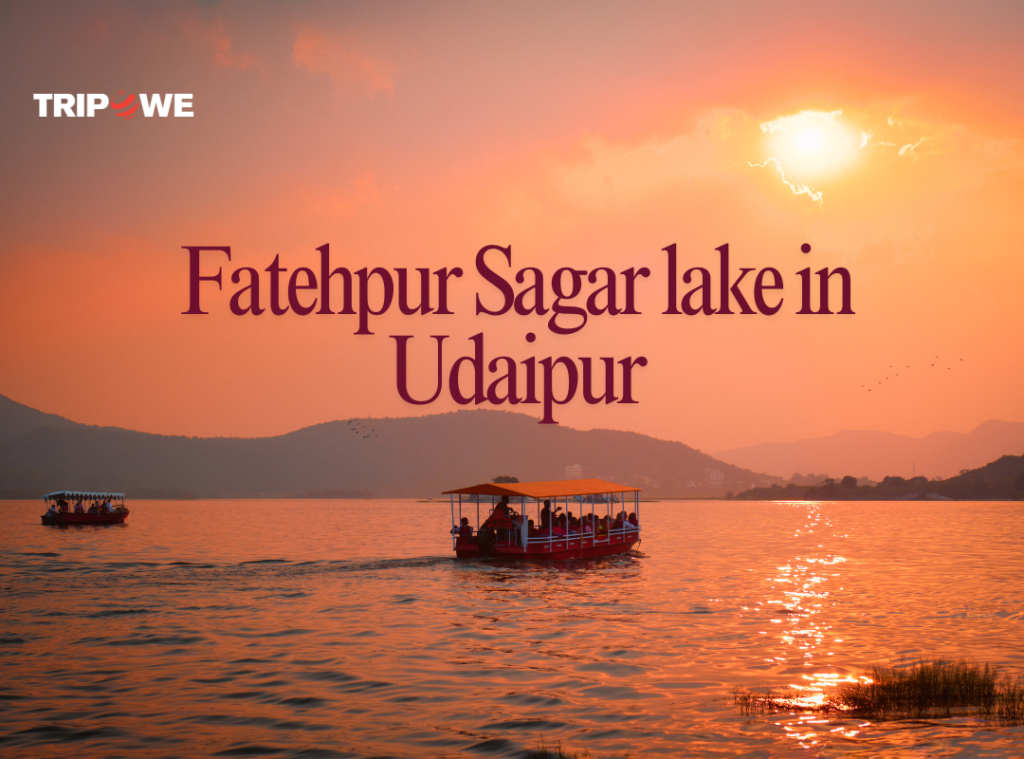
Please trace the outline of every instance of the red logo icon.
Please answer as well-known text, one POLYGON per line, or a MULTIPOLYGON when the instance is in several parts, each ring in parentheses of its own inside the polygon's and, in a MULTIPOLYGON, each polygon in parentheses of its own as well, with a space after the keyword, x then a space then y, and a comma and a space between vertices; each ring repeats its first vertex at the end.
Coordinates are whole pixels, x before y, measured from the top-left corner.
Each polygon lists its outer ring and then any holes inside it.
MULTIPOLYGON (((112 103, 111 106, 115 111, 119 117, 126 119, 132 119, 139 105, 136 101, 136 94, 130 94, 121 103, 112 103)), ((124 95, 124 91, 120 89, 119 94, 124 95)))

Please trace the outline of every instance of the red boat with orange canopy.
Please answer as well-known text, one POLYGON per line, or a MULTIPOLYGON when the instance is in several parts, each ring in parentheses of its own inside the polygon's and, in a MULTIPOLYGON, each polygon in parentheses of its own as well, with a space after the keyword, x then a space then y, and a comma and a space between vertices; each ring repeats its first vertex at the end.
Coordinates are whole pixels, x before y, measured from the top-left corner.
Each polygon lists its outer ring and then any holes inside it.
POLYGON ((79 491, 65 491, 47 493, 43 498, 48 507, 47 512, 41 516, 43 525, 98 525, 123 524, 130 511, 124 506, 124 493, 79 491))
POLYGON ((582 479, 518 483, 489 483, 443 492, 450 496, 453 525, 453 548, 458 558, 547 559, 589 558, 624 553, 640 543, 639 504, 639 488, 617 484, 601 479, 582 479), (627 503, 632 509, 628 515, 624 509, 627 503), (469 522, 475 510, 475 525, 469 522), (579 516, 573 513, 573 508, 579 508, 579 516))

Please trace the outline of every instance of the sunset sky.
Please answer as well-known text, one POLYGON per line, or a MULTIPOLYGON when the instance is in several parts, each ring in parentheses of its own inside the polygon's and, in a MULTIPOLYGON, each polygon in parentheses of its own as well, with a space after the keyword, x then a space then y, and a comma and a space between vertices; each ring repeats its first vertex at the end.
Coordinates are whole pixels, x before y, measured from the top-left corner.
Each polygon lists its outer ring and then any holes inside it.
MULTIPOLYGON (((0 231, 0 395, 84 423, 194 436, 265 436, 353 416, 406 416, 460 409, 445 393, 433 405, 409 406, 397 393, 395 335, 412 335, 412 390, 429 396, 434 381, 431 335, 447 335, 445 363, 469 353, 471 335, 484 332, 488 360, 496 356, 647 357, 647 367, 634 369, 633 404, 587 405, 580 396, 555 414, 565 425, 633 430, 709 450, 868 428, 918 436, 937 430, 968 431, 989 418, 1024 422, 1024 5, 1010 2, 487 3, 82 3, 0 4, 2 225, 0 231), (293 313, 261 316, 231 314, 231 272, 240 267, 319 267, 317 248, 329 242, 332 267, 461 267, 466 274, 450 283, 450 316, 403 316, 395 305, 360 336, 355 316, 293 313), (637 315, 597 316, 571 336, 552 333, 546 315, 475 315, 475 299, 500 300, 474 268, 475 253, 486 245, 512 246, 512 273, 532 265, 549 277, 560 267, 652 270, 637 286, 637 315), (777 315, 666 315, 666 246, 676 244, 680 269, 709 268, 718 305, 718 246, 729 243, 732 269, 774 267, 785 280, 777 315), (112 107, 83 118, 40 118, 35 93, 103 93, 114 101, 121 93, 192 93, 194 118, 120 118, 112 107), (845 267, 852 276, 853 315, 799 315, 800 268, 845 267), (203 315, 182 315, 189 308, 188 245, 231 246, 232 260, 204 253, 203 274, 224 270, 224 289, 202 284, 203 315)), ((538 404, 498 407, 541 416, 538 404)), ((741 285, 751 301, 753 273, 741 285)))

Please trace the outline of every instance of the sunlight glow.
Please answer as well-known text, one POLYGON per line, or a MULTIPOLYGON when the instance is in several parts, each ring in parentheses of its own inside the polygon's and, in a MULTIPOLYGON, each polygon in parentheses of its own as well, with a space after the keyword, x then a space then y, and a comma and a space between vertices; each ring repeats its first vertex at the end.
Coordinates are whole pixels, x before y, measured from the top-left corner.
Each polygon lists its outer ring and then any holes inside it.
POLYGON ((842 110, 828 112, 807 110, 760 123, 760 129, 767 137, 766 148, 778 163, 780 171, 784 170, 786 176, 792 178, 786 183, 798 186, 802 183, 835 176, 851 165, 860 150, 861 133, 848 129, 842 122, 842 110))
POLYGON ((805 129, 798 135, 798 145, 804 150, 810 152, 815 150, 821 145, 821 136, 815 129, 805 129))

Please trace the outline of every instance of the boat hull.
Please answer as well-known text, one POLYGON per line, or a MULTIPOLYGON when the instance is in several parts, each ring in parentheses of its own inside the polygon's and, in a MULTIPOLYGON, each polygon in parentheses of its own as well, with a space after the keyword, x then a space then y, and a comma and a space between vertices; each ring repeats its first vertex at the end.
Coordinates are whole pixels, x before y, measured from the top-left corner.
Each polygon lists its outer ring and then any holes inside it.
POLYGON ((634 531, 621 535, 613 535, 602 538, 578 537, 532 540, 527 547, 515 545, 497 544, 493 546, 493 550, 487 557, 482 553, 474 538, 458 538, 455 547, 456 557, 460 559, 475 559, 484 558, 538 560, 563 560, 598 557, 626 553, 640 543, 640 535, 634 531))
POLYGON ((60 513, 54 514, 45 514, 41 517, 43 525, 54 526, 79 525, 98 525, 123 524, 129 513, 129 511, 97 514, 60 513))

